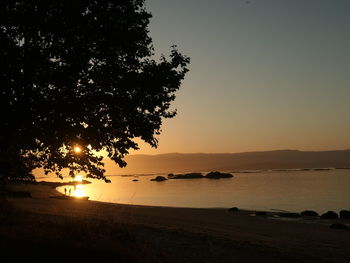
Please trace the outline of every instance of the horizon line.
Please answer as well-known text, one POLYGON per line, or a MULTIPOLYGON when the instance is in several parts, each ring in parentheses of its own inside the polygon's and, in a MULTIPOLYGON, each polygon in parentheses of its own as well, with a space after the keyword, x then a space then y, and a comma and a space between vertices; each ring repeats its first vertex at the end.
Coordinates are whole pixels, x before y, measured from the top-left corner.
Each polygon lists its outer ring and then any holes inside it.
POLYGON ((344 149, 324 150, 306 150, 290 149, 286 149, 266 150, 249 151, 239 152, 190 152, 186 153, 182 152, 173 152, 163 153, 153 154, 149 154, 139 153, 141 154, 136 153, 130 154, 126 156, 150 156, 169 155, 182 155, 201 154, 209 154, 207 155, 214 154, 237 154, 254 153, 273 152, 291 151, 300 152, 326 152, 345 151, 350 151, 350 148, 344 148, 344 149))

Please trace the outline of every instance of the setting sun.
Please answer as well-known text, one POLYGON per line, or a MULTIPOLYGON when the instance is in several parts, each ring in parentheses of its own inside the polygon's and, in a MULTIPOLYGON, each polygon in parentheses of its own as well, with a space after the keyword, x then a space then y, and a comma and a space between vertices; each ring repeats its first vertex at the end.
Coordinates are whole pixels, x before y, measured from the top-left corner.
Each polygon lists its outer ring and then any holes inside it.
POLYGON ((82 175, 77 175, 74 179, 74 181, 78 182, 82 182, 83 178, 82 179, 82 175))
POLYGON ((74 152, 77 153, 81 153, 82 150, 81 147, 77 146, 74 147, 74 152))

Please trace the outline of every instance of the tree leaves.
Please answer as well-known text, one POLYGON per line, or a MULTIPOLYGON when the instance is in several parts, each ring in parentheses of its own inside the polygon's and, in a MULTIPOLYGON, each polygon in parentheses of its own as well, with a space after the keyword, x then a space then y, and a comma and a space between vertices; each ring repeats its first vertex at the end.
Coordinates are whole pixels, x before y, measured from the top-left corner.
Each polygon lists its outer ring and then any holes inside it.
POLYGON ((59 177, 63 168, 68 168, 73 172, 85 172, 92 178, 105 179, 102 160, 96 156, 96 152, 103 150, 107 151, 109 157, 122 167, 126 165, 123 159, 130 149, 139 149, 133 139, 139 137, 154 147, 158 146, 155 135, 159 134, 163 118, 172 118, 177 112, 170 110, 170 105, 188 69, 189 59, 181 54, 173 46, 169 61, 164 57, 158 62, 153 59, 153 47, 147 28, 151 15, 144 10, 144 1, 138 0, 110 1, 58 1, 54 0, 42 1, 8 1, 1 1, 0 12, 0 64, 1 68, 0 77, 1 92, 0 97, 1 110, 0 159, 9 154, 23 158, 23 163, 31 163, 31 167, 43 167, 46 172, 56 172, 59 177), (82 154, 76 155, 72 147, 77 144, 85 148, 82 154))

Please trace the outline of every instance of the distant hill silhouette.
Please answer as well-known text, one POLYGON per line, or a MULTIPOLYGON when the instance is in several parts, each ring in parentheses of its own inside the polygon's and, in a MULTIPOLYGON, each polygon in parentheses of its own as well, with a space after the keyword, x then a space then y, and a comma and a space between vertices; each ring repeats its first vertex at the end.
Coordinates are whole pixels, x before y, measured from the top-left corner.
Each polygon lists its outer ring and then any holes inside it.
POLYGON ((175 153, 155 155, 131 155, 126 157, 128 166, 122 169, 118 168, 110 162, 106 163, 107 174, 130 174, 135 173, 139 174, 158 173, 196 172, 217 170, 221 171, 230 170, 247 170, 270 169, 300 169, 305 168, 346 167, 350 167, 350 149, 348 150, 322 151, 318 152, 291 150, 283 150, 259 152, 231 153, 212 153, 199 153, 187 154, 175 153))

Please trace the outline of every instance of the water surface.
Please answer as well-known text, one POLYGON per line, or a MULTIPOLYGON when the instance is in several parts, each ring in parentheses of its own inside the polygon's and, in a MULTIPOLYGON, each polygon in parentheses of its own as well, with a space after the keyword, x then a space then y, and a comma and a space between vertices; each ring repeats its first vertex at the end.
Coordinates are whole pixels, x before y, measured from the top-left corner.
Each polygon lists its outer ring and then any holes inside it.
MULTIPOLYGON (((91 180, 93 184, 81 185, 76 188, 72 188, 72 195, 89 196, 91 200, 116 203, 157 206, 210 208, 226 208, 236 206, 243 209, 262 210, 279 210, 297 212, 308 209, 314 210, 320 213, 330 210, 338 211, 344 209, 350 209, 350 170, 331 170, 327 171, 270 171, 255 173, 235 173, 233 178, 214 180, 216 179, 193 179, 169 180, 162 182, 149 181, 156 176, 133 176, 129 177, 111 176, 112 183, 108 184, 97 180, 91 180)), ((64 187, 60 187, 59 191, 64 192, 64 187)))

